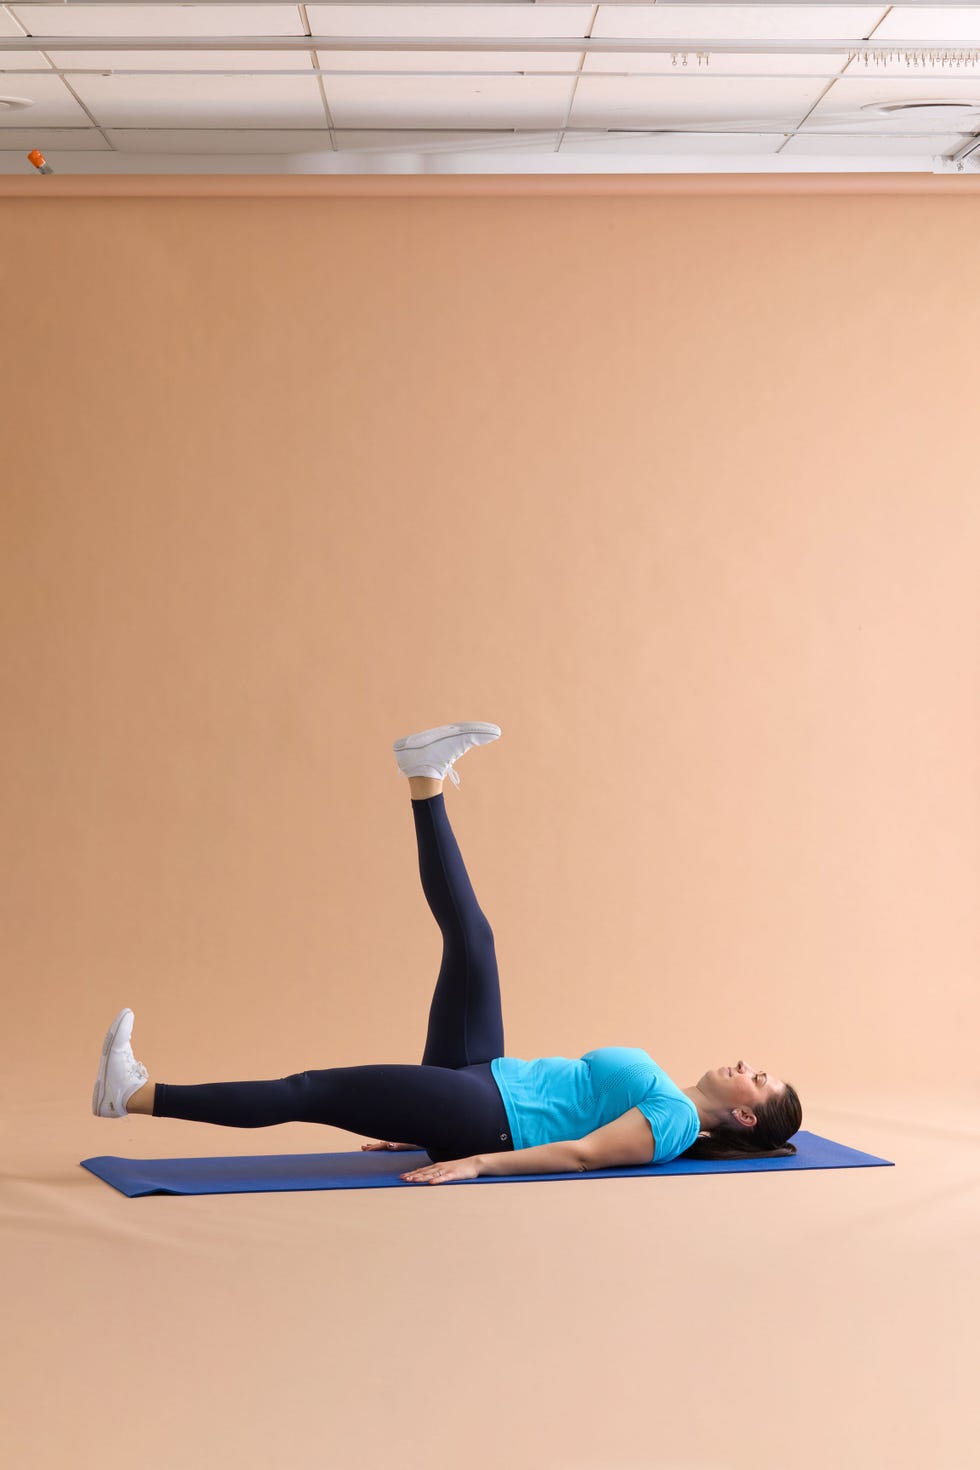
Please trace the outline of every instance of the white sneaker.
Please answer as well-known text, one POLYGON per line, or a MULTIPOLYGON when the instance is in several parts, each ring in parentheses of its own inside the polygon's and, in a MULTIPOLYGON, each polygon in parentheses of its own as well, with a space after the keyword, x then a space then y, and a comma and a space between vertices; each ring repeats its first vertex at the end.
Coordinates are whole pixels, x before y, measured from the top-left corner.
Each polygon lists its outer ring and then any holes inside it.
POLYGON ((95 1115, 108 1118, 120 1118, 126 1116, 126 1105, 129 1099, 148 1079, 147 1069, 134 1058, 130 1042, 134 1018, 133 1010, 125 1007, 117 1016, 109 1029, 103 1045, 99 1069, 93 1093, 92 1110, 95 1115))
POLYGON ((427 776, 442 780, 448 775, 456 786, 460 785, 460 779, 454 768, 454 762, 472 746, 486 744, 500 737, 501 731, 496 724, 477 722, 466 722, 428 729, 395 741, 393 747, 399 769, 406 777, 427 776))

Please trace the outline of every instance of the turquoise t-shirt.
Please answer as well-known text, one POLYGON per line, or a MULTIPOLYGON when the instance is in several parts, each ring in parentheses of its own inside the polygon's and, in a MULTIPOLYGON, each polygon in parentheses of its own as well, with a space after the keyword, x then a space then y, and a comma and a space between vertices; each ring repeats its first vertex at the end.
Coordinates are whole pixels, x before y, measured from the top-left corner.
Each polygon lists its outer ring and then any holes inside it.
POLYGON ((553 1142, 578 1139, 636 1107, 651 1123, 654 1142, 653 1162, 666 1162, 679 1156, 694 1143, 700 1129, 698 1109, 645 1050, 629 1047, 607 1047, 588 1052, 578 1060, 550 1056, 530 1061, 504 1056, 491 1061, 491 1072, 499 1088, 509 1121, 515 1150, 553 1142))

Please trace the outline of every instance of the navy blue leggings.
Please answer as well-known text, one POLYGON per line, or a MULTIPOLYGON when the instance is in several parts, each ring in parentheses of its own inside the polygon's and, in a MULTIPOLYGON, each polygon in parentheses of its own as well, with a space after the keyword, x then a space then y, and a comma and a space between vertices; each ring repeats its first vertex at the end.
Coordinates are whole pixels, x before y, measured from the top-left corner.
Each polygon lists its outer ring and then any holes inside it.
POLYGON ((493 934, 473 891, 441 794, 412 802, 423 890, 444 938, 442 962, 430 1008, 427 1037, 421 1065, 365 1065, 304 1072, 276 1080, 188 1085, 156 1083, 153 1115, 238 1127, 261 1127, 294 1121, 315 1122, 383 1139, 415 1143, 435 1161, 513 1149, 506 1112, 489 1063, 504 1053, 502 1012, 493 934))

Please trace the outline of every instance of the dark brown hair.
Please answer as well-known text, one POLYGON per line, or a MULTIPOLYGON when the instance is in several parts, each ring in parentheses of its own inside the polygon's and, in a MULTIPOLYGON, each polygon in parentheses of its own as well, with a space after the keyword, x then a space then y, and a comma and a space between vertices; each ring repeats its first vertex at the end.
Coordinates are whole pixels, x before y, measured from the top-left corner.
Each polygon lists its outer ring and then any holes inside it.
POLYGON ((753 1109, 758 1119, 754 1127, 721 1125, 710 1132, 707 1137, 700 1137, 679 1157, 706 1160, 732 1160, 785 1157, 794 1155, 797 1151, 795 1145, 787 1141, 801 1128, 803 1114, 799 1096, 790 1084, 786 1083, 784 1089, 768 1101, 753 1109))

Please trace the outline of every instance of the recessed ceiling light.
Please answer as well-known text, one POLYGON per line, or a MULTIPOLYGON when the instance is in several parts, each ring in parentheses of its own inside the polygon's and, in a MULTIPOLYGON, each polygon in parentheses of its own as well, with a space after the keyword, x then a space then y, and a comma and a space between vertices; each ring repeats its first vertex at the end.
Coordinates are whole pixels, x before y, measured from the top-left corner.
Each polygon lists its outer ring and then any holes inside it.
POLYGON ((0 96, 0 108, 4 108, 14 110, 28 108, 34 105, 32 99, 10 96, 0 96))

